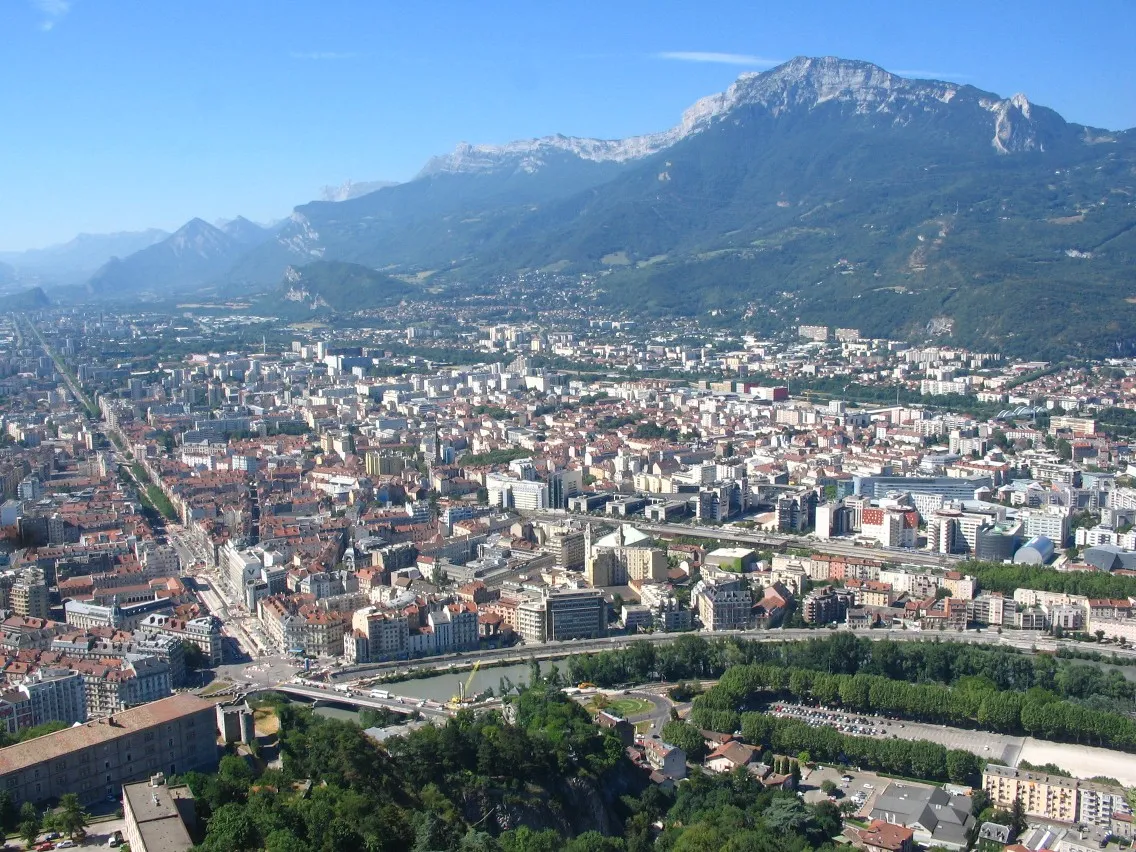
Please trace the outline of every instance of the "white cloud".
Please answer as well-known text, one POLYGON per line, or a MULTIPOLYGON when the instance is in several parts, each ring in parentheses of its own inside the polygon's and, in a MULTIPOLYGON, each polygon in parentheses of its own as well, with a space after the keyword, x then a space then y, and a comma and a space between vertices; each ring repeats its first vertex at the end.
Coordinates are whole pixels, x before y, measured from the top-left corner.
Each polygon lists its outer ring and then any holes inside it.
POLYGON ((711 63, 755 67, 770 67, 781 64, 782 60, 767 58, 753 55, 718 52, 688 51, 668 51, 655 54, 656 58, 670 60, 700 63, 711 63))
POLYGON ((289 54, 292 59, 314 61, 328 61, 343 60, 355 58, 357 54, 353 52, 315 51, 310 51, 304 52, 298 51, 294 51, 289 54))
POLYGON ((50 31, 70 10, 71 0, 32 0, 33 6, 45 17, 40 26, 43 31, 50 31))

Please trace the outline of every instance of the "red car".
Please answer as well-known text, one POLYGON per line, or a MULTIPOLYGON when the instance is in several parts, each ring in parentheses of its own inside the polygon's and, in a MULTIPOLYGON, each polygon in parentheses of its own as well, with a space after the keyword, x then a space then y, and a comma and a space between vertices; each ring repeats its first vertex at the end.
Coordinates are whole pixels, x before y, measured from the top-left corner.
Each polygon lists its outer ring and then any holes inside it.
POLYGON ((35 846, 34 849, 38 852, 48 852, 55 849, 55 844, 51 841, 44 841, 35 846))

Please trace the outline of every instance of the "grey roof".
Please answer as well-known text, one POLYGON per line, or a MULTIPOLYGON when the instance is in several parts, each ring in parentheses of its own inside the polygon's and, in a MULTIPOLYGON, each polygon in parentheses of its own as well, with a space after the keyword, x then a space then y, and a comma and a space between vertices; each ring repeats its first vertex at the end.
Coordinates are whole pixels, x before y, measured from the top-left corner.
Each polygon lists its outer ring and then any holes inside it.
POLYGON ((1136 569, 1136 553, 1124 550, 1114 545, 1102 544, 1087 548, 1084 552, 1084 560, 1100 570, 1111 571, 1119 569, 1136 569))
POLYGON ((1008 844, 1010 840, 1011 830, 1009 826, 991 822, 985 822, 980 826, 979 838, 991 840, 1004 844, 1008 844))
POLYGON ((147 781, 123 786, 123 795, 128 801, 130 810, 145 848, 167 850, 174 852, 188 851, 194 844, 175 799, 187 799, 192 801, 193 797, 187 786, 168 787, 163 784, 153 785, 147 781))
POLYGON ((967 834, 975 821, 971 811, 972 802, 969 797, 961 795, 952 796, 940 788, 916 786, 892 783, 883 792, 875 803, 870 815, 872 819, 881 819, 910 827, 916 824, 921 825, 938 842, 965 846, 967 834))

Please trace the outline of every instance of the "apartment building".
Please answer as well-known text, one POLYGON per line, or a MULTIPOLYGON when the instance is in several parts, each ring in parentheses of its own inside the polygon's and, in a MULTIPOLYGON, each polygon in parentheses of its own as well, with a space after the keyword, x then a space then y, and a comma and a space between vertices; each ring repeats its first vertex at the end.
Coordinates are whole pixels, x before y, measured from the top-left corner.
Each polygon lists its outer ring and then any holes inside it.
POLYGON ((802 601, 802 617, 805 622, 811 624, 822 624, 845 621, 850 606, 855 606, 855 593, 851 590, 826 587, 821 589, 815 590, 806 595, 802 601))
POLYGON ((1038 772, 1017 770, 1013 768, 989 763, 983 773, 983 787, 995 807, 1008 811, 1019 798, 1026 814, 1055 821, 1072 823, 1078 819, 1078 782, 1074 779, 1050 775, 1038 772))
POLYGON ((1132 812, 1123 788, 1102 783, 1047 775, 1042 773, 989 764, 983 772, 983 787, 991 797, 993 806, 1009 810, 1020 795, 1026 815, 1036 816, 1060 822, 1075 823, 1111 829, 1118 821, 1131 825, 1132 812))
POLYGON ((490 505, 505 508, 513 508, 524 511, 534 511, 549 508, 549 489, 547 484, 542 482, 515 479, 501 474, 488 474, 486 478, 486 487, 488 492, 490 505))
POLYGON ((181 694, 15 745, 0 749, 0 789, 5 790, 18 808, 25 801, 36 803, 58 798, 65 793, 75 793, 84 805, 119 796, 123 785, 150 777, 156 772, 183 773, 193 770, 208 772, 216 768, 218 761, 215 705, 190 694, 181 694))
POLYGON ((21 616, 46 619, 49 615, 49 594, 43 571, 32 568, 19 573, 12 584, 9 593, 10 607, 14 613, 21 616))
POLYGON ((739 581, 716 584, 702 582, 696 587, 697 595, 698 615, 704 627, 709 631, 746 629, 752 625, 753 613, 753 594, 748 588, 743 588, 739 581))
POLYGON ((586 558, 585 535, 584 531, 564 527, 553 529, 544 546, 552 556, 556 567, 565 570, 574 570, 583 567, 586 558))
POLYGON ((88 717, 82 676, 65 669, 38 669, 13 688, 0 693, 0 728, 10 734, 14 734, 23 729, 54 721, 70 724, 86 721, 88 717))
POLYGON ((361 663, 403 658, 408 655, 409 628, 407 616, 398 612, 372 607, 367 607, 353 612, 351 624, 353 636, 362 639, 362 645, 354 644, 345 637, 345 654, 350 657, 354 655, 352 662, 361 663))
POLYGON ((326 610, 309 601, 300 598, 285 596, 273 596, 259 600, 257 606, 258 618, 265 627, 265 632, 276 648, 282 651, 301 650, 306 654, 314 656, 340 656, 343 652, 344 627, 350 622, 350 614, 326 610))
POLYGON ((1093 826, 1111 827, 1114 816, 1127 816, 1130 821, 1132 812, 1123 789, 1090 781, 1078 781, 1078 811, 1077 822, 1093 826))
POLYGON ((919 524, 919 514, 916 510, 899 508, 863 508, 861 516, 861 533, 878 541, 883 547, 902 548, 914 548, 919 524))
POLYGON ((179 619, 167 614, 156 613, 148 616, 139 624, 136 633, 146 636, 172 637, 193 644, 201 650, 209 665, 214 666, 222 663, 223 637, 220 620, 213 616, 206 616, 190 619, 179 619))
POLYGON ((547 641, 547 621, 546 604, 543 599, 528 599, 520 602, 514 607, 515 629, 527 643, 541 643, 547 641))
POLYGON ((993 626, 1012 626, 1017 609, 1016 601, 1004 597, 1001 593, 990 592, 981 594, 974 598, 967 601, 967 619, 971 623, 993 626))

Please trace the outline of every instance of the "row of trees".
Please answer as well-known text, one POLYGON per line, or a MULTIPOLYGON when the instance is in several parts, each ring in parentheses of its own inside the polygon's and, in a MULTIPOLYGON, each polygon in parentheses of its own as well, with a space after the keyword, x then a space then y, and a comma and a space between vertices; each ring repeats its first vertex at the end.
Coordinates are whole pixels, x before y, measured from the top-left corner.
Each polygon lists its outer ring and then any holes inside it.
POLYGON ((852 712, 875 713, 922 721, 968 726, 975 725, 1005 733, 1027 733, 1033 736, 1091 744, 1136 752, 1136 721, 1129 717, 1063 701, 1054 693, 1035 687, 1023 693, 1003 690, 987 677, 967 676, 952 686, 912 683, 869 674, 844 675, 769 664, 754 664, 735 667, 724 673, 716 686, 694 699, 694 708, 730 712, 751 708, 757 700, 777 697, 844 708, 852 712))
MULTIPOLYGON (((879 739, 844 734, 832 728, 811 726, 798 720, 777 718, 760 712, 744 712, 737 717, 743 737, 748 743, 764 745, 778 754, 807 754, 811 760, 852 765, 907 777, 971 784, 977 784, 982 768, 980 759, 969 751, 949 749, 939 744, 923 740, 879 739)), ((720 721, 714 711, 696 707, 691 714, 692 724, 702 727, 720 721)))
POLYGON ((1048 568, 975 561, 968 561, 960 564, 958 570, 975 577, 982 589, 1012 595, 1016 589, 1023 588, 1085 596, 1092 598, 1125 598, 1136 595, 1136 578, 1100 572, 1088 571, 1063 572, 1048 568))
POLYGON ((567 670, 572 683, 588 681, 605 687, 661 679, 673 681, 718 677, 738 665, 763 664, 835 674, 869 674, 903 682, 953 684, 967 677, 983 677, 1001 690, 1024 691, 1037 687, 1063 698, 1092 702, 1107 699, 1126 710, 1136 698, 1136 685, 1116 669, 1104 670, 1098 666, 1045 655, 1031 655, 1007 648, 934 641, 916 642, 876 641, 842 631, 814 641, 773 643, 733 638, 709 641, 695 635, 685 635, 665 647, 636 642, 624 649, 571 657, 567 670))
POLYGON ((56 831, 73 839, 88 826, 88 816, 83 812, 77 794, 69 793, 61 796, 58 807, 40 812, 32 802, 24 802, 21 808, 16 809, 7 791, 0 791, 0 829, 5 834, 16 832, 28 848, 32 847, 40 834, 46 831, 56 831))

